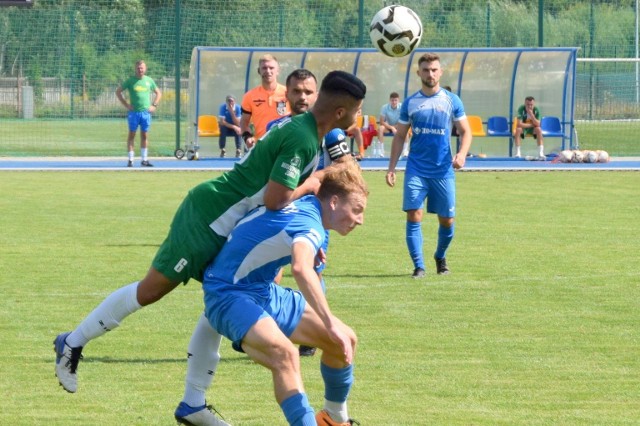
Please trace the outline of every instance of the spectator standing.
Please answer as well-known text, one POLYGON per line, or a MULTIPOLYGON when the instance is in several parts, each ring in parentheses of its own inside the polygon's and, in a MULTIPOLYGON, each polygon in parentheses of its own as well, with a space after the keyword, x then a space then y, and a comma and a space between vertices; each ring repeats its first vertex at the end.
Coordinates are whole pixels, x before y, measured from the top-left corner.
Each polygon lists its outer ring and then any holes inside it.
POLYGON ((274 56, 267 54, 260 57, 259 61, 258 72, 261 77, 261 84, 244 94, 241 105, 242 112, 240 124, 241 134, 247 148, 251 148, 266 132, 268 123, 290 113, 286 98, 286 87, 276 81, 280 70, 278 61, 274 56), (253 123, 254 131, 250 131, 250 123, 253 123))
POLYGON ((219 139, 220 157, 224 158, 226 154, 226 137, 230 136, 234 138, 236 150, 235 157, 241 157, 241 132, 240 127, 241 107, 237 104, 234 95, 228 95, 219 109, 220 133, 219 139))
POLYGON ((138 60, 135 64, 135 74, 123 82, 116 90, 116 96, 128 111, 128 128, 129 130, 127 139, 128 157, 128 161, 127 166, 132 168, 135 155, 134 150, 134 142, 137 129, 140 128, 141 162, 141 166, 146 167, 152 167, 152 165, 148 160, 148 132, 152 121, 151 116, 156 110, 159 103, 163 95, 153 79, 146 75, 147 67, 143 60, 138 60), (123 94, 124 90, 128 92, 128 102, 123 94), (150 99, 153 93, 154 99, 150 99))
POLYGON ((413 279, 425 277, 425 266, 422 246, 423 242, 421 224, 425 199, 427 212, 437 214, 439 223, 437 244, 434 256, 437 274, 449 274, 449 270, 445 255, 454 235, 455 199, 455 178, 454 169, 463 168, 472 140, 471 132, 462 102, 458 96, 440 88, 439 82, 442 72, 439 55, 427 52, 419 58, 417 73, 421 81, 421 90, 406 99, 402 106, 396 134, 393 139, 386 181, 389 186, 394 187, 396 180, 395 169, 410 125, 412 129, 411 145, 404 178, 403 207, 407 217, 406 230, 406 240, 409 252, 414 265, 413 279), (450 145, 451 125, 452 121, 456 127, 461 140, 459 151, 452 157, 450 145))
POLYGON ((527 96, 523 105, 518 108, 516 116, 516 128, 513 135, 514 137, 514 144, 516 148, 516 152, 515 157, 520 158, 521 156, 521 140, 527 135, 533 135, 536 139, 539 151, 539 158, 546 159, 544 152, 543 137, 540 125, 540 110, 535 105, 535 100, 533 96, 527 96))

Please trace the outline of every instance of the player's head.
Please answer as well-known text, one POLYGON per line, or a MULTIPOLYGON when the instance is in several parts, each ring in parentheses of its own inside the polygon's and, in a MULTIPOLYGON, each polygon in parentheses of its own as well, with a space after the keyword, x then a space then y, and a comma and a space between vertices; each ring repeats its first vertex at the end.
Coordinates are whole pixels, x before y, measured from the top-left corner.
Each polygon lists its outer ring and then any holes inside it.
POLYGON ((332 71, 326 75, 322 82, 319 94, 314 108, 314 112, 319 111, 323 114, 330 115, 330 128, 337 128, 348 129, 356 120, 357 115, 362 106, 362 101, 366 94, 366 86, 359 78, 352 74, 342 71, 332 71))
POLYGON ((291 109, 292 115, 297 115, 305 112, 316 103, 317 95, 317 81, 315 75, 307 69, 297 69, 288 75, 286 82, 286 97, 291 109))
POLYGON ((143 60, 139 60, 137 61, 136 61, 134 69, 137 77, 141 77, 145 75, 147 68, 146 64, 143 60))
POLYGON ((322 205, 322 216, 323 226, 327 229, 332 229, 342 235, 346 235, 359 225, 363 224, 366 205, 369 191, 359 166, 354 160, 332 164, 324 169, 324 176, 317 196, 320 200, 322 205))
POLYGON ((529 108, 532 108, 535 104, 535 100, 533 96, 527 96, 525 99, 525 106, 529 108))
POLYGON ((258 67, 258 72, 262 79, 262 83, 271 83, 277 81, 277 77, 279 74, 279 64, 275 56, 269 54, 265 54, 259 58, 258 67))
POLYGON ((440 57, 434 53, 426 53, 419 57, 417 74, 420 78, 423 86, 430 89, 434 89, 438 88, 440 78, 442 74, 442 70, 440 62, 440 57))

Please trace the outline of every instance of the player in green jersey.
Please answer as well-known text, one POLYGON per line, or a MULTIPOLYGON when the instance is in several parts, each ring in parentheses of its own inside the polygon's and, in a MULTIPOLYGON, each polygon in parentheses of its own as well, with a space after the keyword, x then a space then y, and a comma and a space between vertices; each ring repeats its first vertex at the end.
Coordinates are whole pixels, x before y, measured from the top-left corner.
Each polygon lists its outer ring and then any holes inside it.
MULTIPOLYGON (((201 281, 204 268, 217 254, 239 218, 258 205, 264 204, 268 209, 277 210, 303 195, 317 191, 322 177, 321 172, 312 175, 317 164, 322 138, 330 130, 336 127, 346 129, 354 123, 366 92, 366 86, 357 77, 342 71, 332 71, 324 78, 314 107, 308 112, 292 118, 290 123, 273 129, 231 170, 216 178, 199 184, 188 193, 175 215, 168 235, 158 251, 147 274, 141 281, 132 283, 113 292, 84 319, 74 331, 58 335, 54 342, 56 354, 56 374, 62 387, 69 392, 77 391, 77 368, 83 347, 90 341, 117 327, 124 318, 143 307, 155 302, 178 286, 192 278, 201 281)), ((204 361, 215 368, 220 337, 202 314, 189 346, 189 362, 196 362, 201 354, 204 361)), ((208 410, 203 406, 193 408, 203 412, 208 410)))
POLYGON ((128 167, 132 167, 134 158, 134 141, 138 126, 140 129, 141 153, 141 166, 146 167, 151 167, 152 165, 148 160, 148 133, 152 120, 152 113, 155 113, 162 96, 162 94, 153 79, 146 75, 147 67, 144 61, 140 60, 135 63, 135 74, 123 82, 116 90, 116 96, 122 104, 128 111, 127 119, 129 132, 127 138, 128 160, 128 167), (122 93, 128 92, 128 101, 122 93), (153 102, 151 99, 152 93, 154 97, 153 102))

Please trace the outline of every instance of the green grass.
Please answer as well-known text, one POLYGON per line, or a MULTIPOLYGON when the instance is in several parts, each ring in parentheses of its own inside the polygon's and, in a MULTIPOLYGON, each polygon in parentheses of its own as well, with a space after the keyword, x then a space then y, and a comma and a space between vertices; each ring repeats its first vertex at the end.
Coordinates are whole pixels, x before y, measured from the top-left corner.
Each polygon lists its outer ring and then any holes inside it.
MULTIPOLYGON (((0 120, 0 156, 119 156, 126 155, 126 142, 128 130, 125 118, 108 120, 0 120)), ((149 155, 154 156, 173 156, 175 149, 175 122, 169 121, 154 120, 149 133, 149 155)), ((189 127, 183 122, 181 130, 182 139, 184 142, 189 127)), ((139 152, 139 133, 135 139, 136 152, 139 152)))
MULTIPOLYGON (((640 250, 640 205, 637 201, 640 176, 637 172, 582 172, 458 173, 458 213, 455 238, 447 256, 453 274, 439 277, 431 270, 423 281, 409 278, 412 269, 404 241, 404 215, 400 210, 401 188, 387 189, 382 172, 367 172, 371 193, 364 225, 347 237, 333 236, 326 274, 332 311, 355 329, 359 336, 354 385, 350 399, 350 414, 366 425, 634 425, 640 417, 640 274, 637 261, 640 250)), ((165 234, 175 209, 189 188, 212 175, 207 172, 1 172, 2 237, 0 271, 3 307, 0 311, 0 392, 3 396, 0 425, 173 425, 172 412, 182 396, 186 348, 194 323, 203 308, 201 290, 196 282, 177 289, 161 301, 126 319, 119 329, 87 345, 79 370, 79 392, 73 395, 63 392, 54 378, 52 341, 59 332, 71 329, 111 291, 142 277, 165 234)), ((272 396, 270 373, 231 350, 225 340, 220 367, 207 397, 233 425, 280 425, 286 423, 272 396)), ((303 375, 311 403, 319 409, 323 395, 317 357, 302 360, 303 375)), ((429 258, 435 245, 436 219, 429 214, 424 220, 425 252, 429 258)), ((287 275, 283 284, 293 284, 287 275)))
MULTIPOLYGON (((0 156, 121 156, 125 154, 127 132, 126 119, 108 120, 0 120, 0 156)), ((602 149, 607 151, 613 156, 640 156, 640 147, 637 143, 637 136, 640 132, 640 120, 627 122, 579 122, 576 126, 578 132, 580 147, 584 149, 602 149)), ((151 156, 173 156, 175 148, 175 121, 154 120, 149 135, 151 156)), ((474 153, 485 153, 491 156, 508 156, 508 139, 477 138, 470 151, 474 153)), ((181 146, 185 145, 187 132, 193 130, 185 120, 181 125, 181 146)), ((559 138, 549 138, 546 144, 548 152, 560 145, 559 138)), ((535 144, 530 140, 525 140, 523 150, 531 149, 531 155, 536 155, 535 144)), ((205 141, 204 143, 216 145, 218 139, 205 141)), ((136 139, 136 153, 139 147, 139 135, 136 139)), ((389 137, 386 145, 390 143, 389 137)))

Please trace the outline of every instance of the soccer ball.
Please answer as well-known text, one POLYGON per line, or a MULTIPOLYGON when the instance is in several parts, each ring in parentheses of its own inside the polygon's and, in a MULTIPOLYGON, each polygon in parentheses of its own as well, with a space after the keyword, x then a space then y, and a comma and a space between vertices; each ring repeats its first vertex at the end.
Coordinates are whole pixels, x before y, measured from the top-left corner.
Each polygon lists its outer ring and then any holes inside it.
POLYGON ((572 161, 574 163, 582 163, 584 159, 584 156, 583 151, 579 150, 574 150, 574 153, 572 161))
POLYGON ((595 151, 587 150, 586 152, 585 150, 584 162, 587 163, 594 163, 598 162, 599 155, 595 151))
POLYGON ((573 151, 569 150, 564 150, 560 152, 560 161, 563 163, 571 163, 573 159, 574 154, 573 151))
POLYGON ((406 7, 398 5, 391 5, 384 8, 377 12, 371 21, 370 30, 370 37, 373 44, 376 48, 386 55, 392 57, 402 57, 407 55, 412 52, 419 43, 422 36, 423 29, 421 21, 417 14, 410 9, 406 7))
POLYGON ((598 154, 598 162, 604 163, 609 162, 610 158, 608 152, 604 151, 605 150, 600 150, 598 154))

